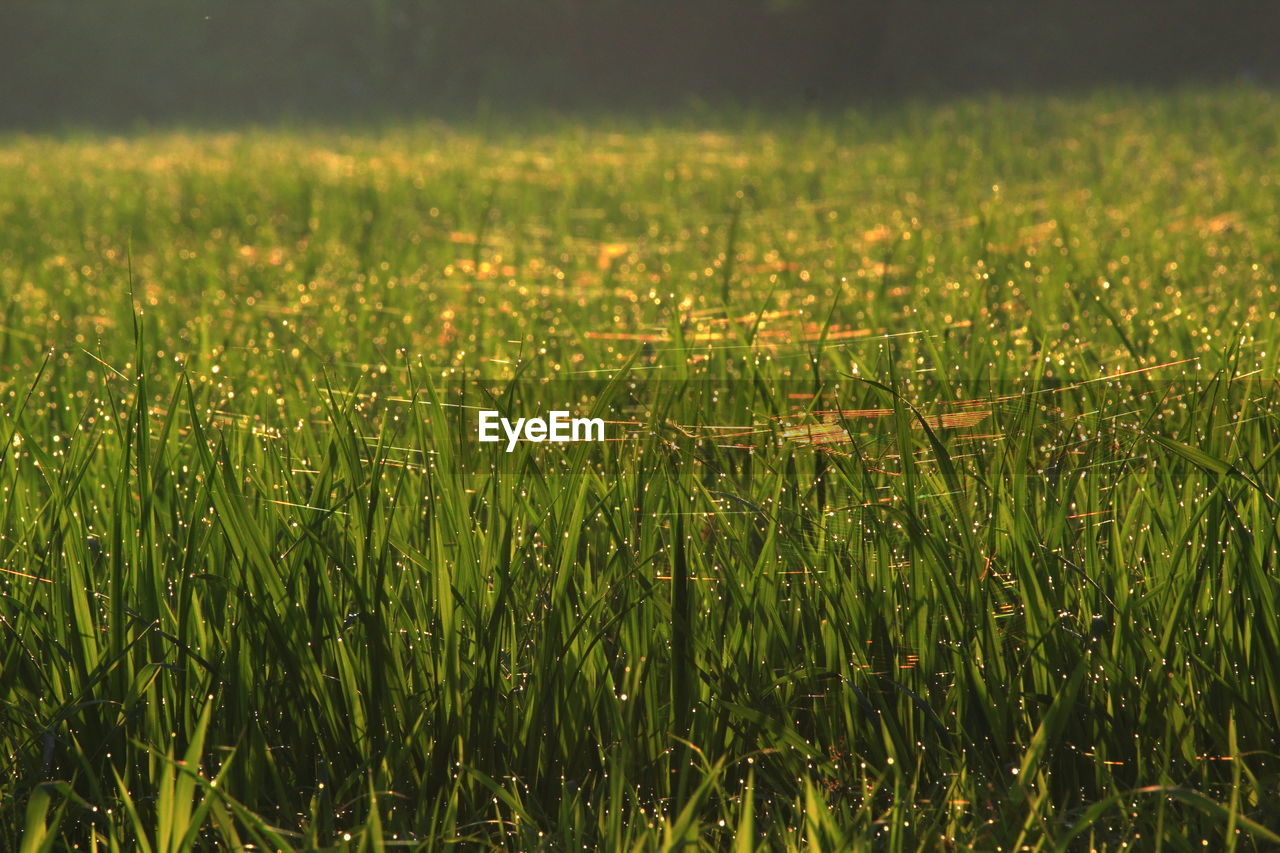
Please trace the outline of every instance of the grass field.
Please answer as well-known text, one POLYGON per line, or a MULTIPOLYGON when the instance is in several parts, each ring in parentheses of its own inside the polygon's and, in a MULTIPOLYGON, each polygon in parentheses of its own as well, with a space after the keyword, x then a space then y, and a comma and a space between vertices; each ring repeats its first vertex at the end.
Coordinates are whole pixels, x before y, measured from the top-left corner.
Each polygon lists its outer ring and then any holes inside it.
POLYGON ((175 133, 0 139, 0 849, 165 850, 199 849, 709 849, 1260 850, 1280 846, 1280 650, 1277 264, 1280 251, 1280 100, 1256 89, 968 101, 835 116, 748 116, 628 123, 175 133), (492 445, 476 441, 476 406, 526 415, 563 407, 609 420, 606 443, 492 445))

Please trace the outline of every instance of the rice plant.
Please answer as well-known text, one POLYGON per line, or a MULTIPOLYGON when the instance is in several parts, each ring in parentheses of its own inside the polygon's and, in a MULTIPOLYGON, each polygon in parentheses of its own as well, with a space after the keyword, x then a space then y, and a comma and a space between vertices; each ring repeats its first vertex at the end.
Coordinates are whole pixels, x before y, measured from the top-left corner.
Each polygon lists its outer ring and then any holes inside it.
POLYGON ((366 132, 308 128, 0 139, 0 294, 0 847, 17 850, 440 849, 1266 850, 1280 844, 1277 323, 1279 104, 1264 90, 1218 90, 908 104, 887 112, 504 126, 419 123, 366 132), (564 410, 605 422, 603 442, 478 441, 478 411, 518 418, 564 410))

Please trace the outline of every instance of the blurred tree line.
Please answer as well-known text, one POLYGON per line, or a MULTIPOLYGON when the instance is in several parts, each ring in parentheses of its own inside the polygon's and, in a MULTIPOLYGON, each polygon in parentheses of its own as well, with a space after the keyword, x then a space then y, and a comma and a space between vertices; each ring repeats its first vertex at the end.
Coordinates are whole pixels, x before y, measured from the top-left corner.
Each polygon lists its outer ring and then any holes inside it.
POLYGON ((1280 3, 1275 0, 1169 0, 1119 3, 1111 0, 522 0, 0 0, 0 125, 12 127, 105 124, 150 120, 208 121, 294 117, 335 118, 474 110, 477 104, 560 109, 648 109, 700 100, 810 105, 989 89, 1038 90, 1120 83, 1155 84, 1246 77, 1268 85, 1280 78, 1280 3))

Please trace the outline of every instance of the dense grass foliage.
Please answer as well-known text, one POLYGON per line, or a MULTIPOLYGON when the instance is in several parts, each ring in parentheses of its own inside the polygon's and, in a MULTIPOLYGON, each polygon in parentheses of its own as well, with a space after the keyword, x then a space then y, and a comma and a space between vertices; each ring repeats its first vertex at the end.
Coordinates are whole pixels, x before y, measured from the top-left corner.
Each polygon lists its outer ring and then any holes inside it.
POLYGON ((1277 253, 1280 248, 1280 104, 1266 92, 1237 91, 905 107, 889 115, 739 120, 709 130, 688 125, 464 130, 430 125, 357 133, 291 131, 70 140, 11 136, 0 143, 0 492, 0 846, 6 849, 445 848, 458 841, 514 849, 804 848, 813 849, 1264 849, 1280 843, 1280 591, 1277 587, 1277 253), (610 420, 607 443, 480 445, 474 405, 527 415, 566 405, 610 420))

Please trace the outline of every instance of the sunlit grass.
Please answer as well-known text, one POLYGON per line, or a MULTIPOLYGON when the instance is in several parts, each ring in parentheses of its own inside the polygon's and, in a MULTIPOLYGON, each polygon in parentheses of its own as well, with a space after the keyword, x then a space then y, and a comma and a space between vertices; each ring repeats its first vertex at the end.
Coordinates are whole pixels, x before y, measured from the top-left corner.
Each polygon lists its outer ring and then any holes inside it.
POLYGON ((1276 576, 1280 430, 1276 404, 1279 106, 1267 92, 1232 91, 919 105, 879 115, 601 127, 564 124, 502 131, 424 124, 381 131, 261 131, 68 140, 10 137, 0 143, 0 706, 0 846, 6 849, 441 848, 460 842, 522 850, 756 846, 822 849, 1266 849, 1279 842, 1280 628, 1276 576), (478 444, 473 406, 530 414, 568 406, 610 422, 605 444, 478 444))

